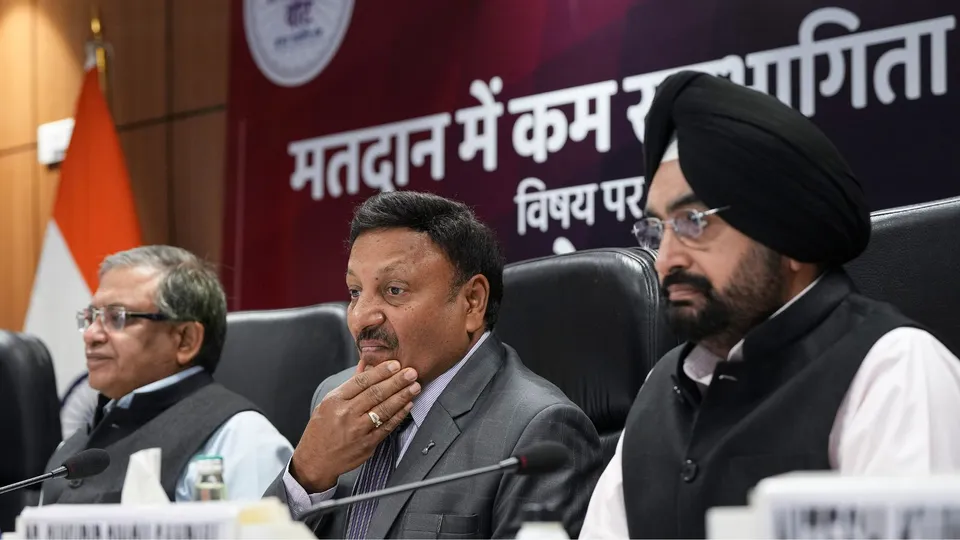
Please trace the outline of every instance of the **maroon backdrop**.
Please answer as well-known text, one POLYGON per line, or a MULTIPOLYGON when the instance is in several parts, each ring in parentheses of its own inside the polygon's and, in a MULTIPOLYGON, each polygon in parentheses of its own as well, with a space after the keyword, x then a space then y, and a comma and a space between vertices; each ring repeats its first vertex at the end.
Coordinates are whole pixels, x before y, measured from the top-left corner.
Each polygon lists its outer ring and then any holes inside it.
POLYGON ((668 70, 688 66, 730 77, 743 84, 765 89, 809 115, 834 139, 864 183, 874 209, 960 194, 957 180, 960 100, 960 70, 948 68, 959 53, 953 6, 937 0, 886 3, 864 0, 770 2, 766 0, 411 0, 395 2, 332 0, 235 0, 232 19, 223 275, 233 310, 273 308, 344 299, 345 239, 353 207, 381 188, 427 190, 468 202, 498 232, 509 261, 592 247, 633 245, 629 230, 642 204, 642 102, 668 70), (470 159, 463 158, 464 114, 484 112, 472 89, 498 89, 488 110, 497 111, 495 157, 480 150, 470 159), (538 125, 547 139, 537 145, 538 125))

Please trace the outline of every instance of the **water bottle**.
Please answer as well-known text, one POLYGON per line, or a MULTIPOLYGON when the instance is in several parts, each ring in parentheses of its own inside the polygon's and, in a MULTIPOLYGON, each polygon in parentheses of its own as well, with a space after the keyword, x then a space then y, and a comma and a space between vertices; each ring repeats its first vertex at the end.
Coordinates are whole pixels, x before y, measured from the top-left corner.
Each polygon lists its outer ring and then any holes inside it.
POLYGON ((201 456, 196 459, 197 475, 195 494, 195 501, 210 501, 227 500, 226 488, 223 478, 223 459, 219 456, 201 456))
POLYGON ((516 540, 566 540, 570 539, 562 523, 558 512, 551 508, 540 504, 532 503, 524 506, 521 513, 522 525, 516 536, 516 540))

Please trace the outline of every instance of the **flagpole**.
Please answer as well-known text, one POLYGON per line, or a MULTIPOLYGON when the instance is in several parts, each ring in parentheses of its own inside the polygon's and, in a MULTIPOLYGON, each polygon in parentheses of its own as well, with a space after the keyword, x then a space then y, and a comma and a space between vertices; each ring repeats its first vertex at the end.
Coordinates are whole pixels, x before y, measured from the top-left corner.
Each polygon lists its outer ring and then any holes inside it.
POLYGON ((88 43, 89 50, 93 58, 88 59, 93 61, 98 71, 98 75, 99 85, 108 105, 112 110, 112 94, 109 82, 108 59, 108 53, 107 49, 108 45, 104 40, 100 15, 99 8, 94 6, 91 20, 91 30, 93 37, 88 43))

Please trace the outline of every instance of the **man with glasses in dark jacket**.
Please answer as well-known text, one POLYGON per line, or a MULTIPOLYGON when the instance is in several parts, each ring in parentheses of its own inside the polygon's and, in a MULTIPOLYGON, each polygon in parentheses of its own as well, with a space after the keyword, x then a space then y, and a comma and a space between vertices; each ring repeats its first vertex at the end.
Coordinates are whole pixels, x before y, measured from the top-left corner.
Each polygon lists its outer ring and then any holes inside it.
POLYGON ((847 474, 926 474, 960 470, 960 361, 935 338, 892 306, 861 296, 841 266, 863 252, 871 235, 869 211, 860 184, 830 140, 804 116, 770 96, 714 76, 687 71, 668 77, 658 90, 646 121, 645 156, 649 186, 646 214, 633 231, 641 245, 658 251, 657 267, 669 325, 688 341, 659 360, 637 396, 615 455, 595 489, 582 530, 581 538, 688 538, 705 536, 705 513, 710 507, 746 505, 748 491, 763 478, 796 470, 835 469, 847 474))
POLYGON ((149 448, 161 448, 160 484, 172 501, 194 500, 198 468, 196 458, 221 459, 227 500, 257 500, 293 454, 292 446, 251 402, 214 382, 212 375, 218 363, 226 334, 226 298, 215 272, 193 254, 172 246, 145 246, 108 256, 99 271, 99 286, 90 305, 77 313, 77 323, 84 342, 90 387, 100 393, 93 423, 79 429, 64 441, 51 459, 47 470, 56 468, 64 459, 87 448, 102 448, 111 455, 110 467, 102 474, 82 480, 51 480, 44 483, 41 503, 118 503, 120 499, 130 454, 149 448))

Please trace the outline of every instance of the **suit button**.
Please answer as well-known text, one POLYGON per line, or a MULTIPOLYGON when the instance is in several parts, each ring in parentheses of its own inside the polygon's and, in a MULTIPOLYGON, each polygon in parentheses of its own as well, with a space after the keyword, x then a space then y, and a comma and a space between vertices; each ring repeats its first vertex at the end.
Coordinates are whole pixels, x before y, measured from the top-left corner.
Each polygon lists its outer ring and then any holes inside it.
POLYGON ((83 483, 83 479, 73 479, 68 482, 68 486, 72 488, 79 488, 83 483))
POLYGON ((698 472, 698 465, 692 460, 687 459, 684 463, 681 470, 681 476, 683 481, 689 483, 693 481, 696 477, 698 472))

